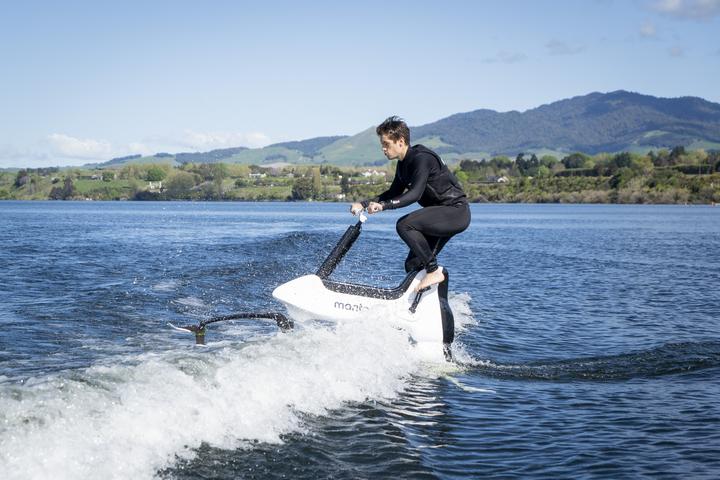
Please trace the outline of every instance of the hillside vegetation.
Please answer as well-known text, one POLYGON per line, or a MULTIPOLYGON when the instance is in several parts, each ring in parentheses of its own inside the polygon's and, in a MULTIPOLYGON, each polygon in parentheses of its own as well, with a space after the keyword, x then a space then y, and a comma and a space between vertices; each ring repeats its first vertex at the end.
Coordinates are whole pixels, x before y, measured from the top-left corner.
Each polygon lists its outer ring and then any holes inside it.
MULTIPOLYGON (((640 153, 681 145, 689 149, 720 149, 720 104, 693 97, 661 98, 624 91, 594 93, 555 102, 522 112, 498 112, 491 110, 479 110, 456 114, 426 125, 411 127, 412 143, 421 143, 436 150, 450 165, 466 158, 480 159, 501 155, 513 157, 522 152, 539 156, 550 154, 560 158, 577 151, 590 154, 627 152, 640 153)), ((329 164, 340 166, 379 166, 385 163, 373 127, 351 136, 319 137, 300 141, 279 143, 262 148, 229 148, 202 152, 169 154, 163 153, 144 157, 137 155, 115 159, 97 166, 115 166, 130 163, 233 163, 266 166, 290 164, 300 165, 329 164)))
POLYGON ((418 138, 432 135, 441 138, 448 146, 438 149, 442 153, 451 152, 458 153, 482 150, 498 154, 515 155, 520 152, 538 152, 544 149, 552 149, 562 152, 582 151, 591 154, 626 151, 645 152, 651 149, 666 148, 681 145, 687 147, 704 141, 707 147, 717 147, 720 140, 720 105, 695 97, 661 98, 624 91, 596 93, 559 101, 523 112, 500 113, 490 110, 480 110, 455 115, 424 126, 415 128, 413 132, 418 138))
MULTIPOLYGON (((90 169, 41 168, 0 173, 0 199, 33 200, 237 200, 253 201, 286 200, 351 201, 369 198, 387 189, 394 173, 394 164, 375 168, 339 167, 327 165, 289 166, 271 168, 254 165, 220 163, 150 164, 131 164, 90 169)), ((643 155, 630 152, 591 155, 575 153, 561 157, 518 154, 515 158, 496 156, 489 159, 462 158, 453 168, 464 186, 470 200, 476 202, 646 203, 720 203, 720 152, 686 151, 683 146, 669 150, 652 151, 643 155)))

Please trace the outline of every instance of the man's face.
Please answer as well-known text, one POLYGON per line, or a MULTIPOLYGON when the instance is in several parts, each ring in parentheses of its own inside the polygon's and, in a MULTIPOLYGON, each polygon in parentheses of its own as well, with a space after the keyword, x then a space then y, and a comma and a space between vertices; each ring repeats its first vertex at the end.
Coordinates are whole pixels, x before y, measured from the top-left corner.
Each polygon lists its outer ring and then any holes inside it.
POLYGON ((388 135, 384 134, 380 138, 381 147, 384 154, 389 160, 394 160, 399 158, 403 150, 406 145, 404 139, 401 138, 396 141, 392 140, 388 135))

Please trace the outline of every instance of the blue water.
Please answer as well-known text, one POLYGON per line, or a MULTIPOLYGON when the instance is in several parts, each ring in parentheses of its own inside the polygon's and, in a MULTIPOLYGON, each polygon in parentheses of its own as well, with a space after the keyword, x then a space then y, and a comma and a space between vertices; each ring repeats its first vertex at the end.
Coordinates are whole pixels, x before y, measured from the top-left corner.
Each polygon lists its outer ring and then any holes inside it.
MULTIPOLYGON (((376 317, 345 325, 303 325, 288 335, 263 322, 218 325, 210 330, 207 347, 194 347, 192 337, 169 329, 166 322, 185 323, 236 311, 280 309, 269 293, 280 283, 315 270, 352 220, 344 204, 238 203, 0 202, 0 468, 3 478, 555 478, 719 478, 720 469, 720 208, 689 206, 518 205, 473 205, 471 228, 448 243, 439 260, 451 273, 451 302, 458 324, 455 366, 428 365, 416 359, 404 336, 376 317)), ((373 215, 334 278, 387 286, 400 282, 405 249, 393 228, 402 211, 373 215)))

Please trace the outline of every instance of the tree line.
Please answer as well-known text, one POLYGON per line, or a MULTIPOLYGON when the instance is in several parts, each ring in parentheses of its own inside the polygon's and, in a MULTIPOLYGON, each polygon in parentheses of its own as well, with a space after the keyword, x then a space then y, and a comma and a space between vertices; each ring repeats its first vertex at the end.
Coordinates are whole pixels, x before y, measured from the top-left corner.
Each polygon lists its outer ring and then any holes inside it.
MULTIPOLYGON (((290 165, 282 168, 220 163, 186 163, 176 166, 166 163, 147 164, 131 163, 102 169, 58 168, 21 169, 16 172, 0 172, 0 199, 107 200, 233 200, 352 201, 372 197, 388 187, 396 165, 392 162, 381 167, 343 168, 325 164, 312 166, 290 165)), ((720 152, 676 148, 640 154, 631 152, 589 155, 577 152, 561 157, 520 153, 514 158, 499 155, 488 159, 464 158, 451 167, 464 186, 471 201, 482 202, 658 203, 720 203, 720 152)))

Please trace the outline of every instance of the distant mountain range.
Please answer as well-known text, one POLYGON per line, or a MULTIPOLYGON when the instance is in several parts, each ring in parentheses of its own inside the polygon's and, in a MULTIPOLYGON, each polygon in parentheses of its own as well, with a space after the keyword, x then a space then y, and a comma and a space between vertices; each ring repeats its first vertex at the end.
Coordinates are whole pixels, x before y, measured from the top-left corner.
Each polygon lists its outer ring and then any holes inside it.
MULTIPOLYGON (((697 97, 661 98, 621 90, 609 93, 593 93, 555 102, 522 112, 500 112, 484 109, 456 114, 429 124, 411 127, 411 143, 422 143, 442 154, 450 162, 465 158, 479 159, 500 155, 515 156, 519 153, 553 154, 560 156, 577 151, 592 154, 603 152, 635 151, 642 152, 681 145, 690 148, 720 149, 720 105, 697 97)), ((157 154, 151 157, 130 156, 111 160, 98 166, 116 165, 130 162, 221 162, 263 165, 274 164, 314 164, 327 163, 341 166, 382 165, 386 161, 380 150, 373 126, 353 136, 318 137, 300 141, 285 142, 254 149, 239 147, 200 153, 157 154)))

